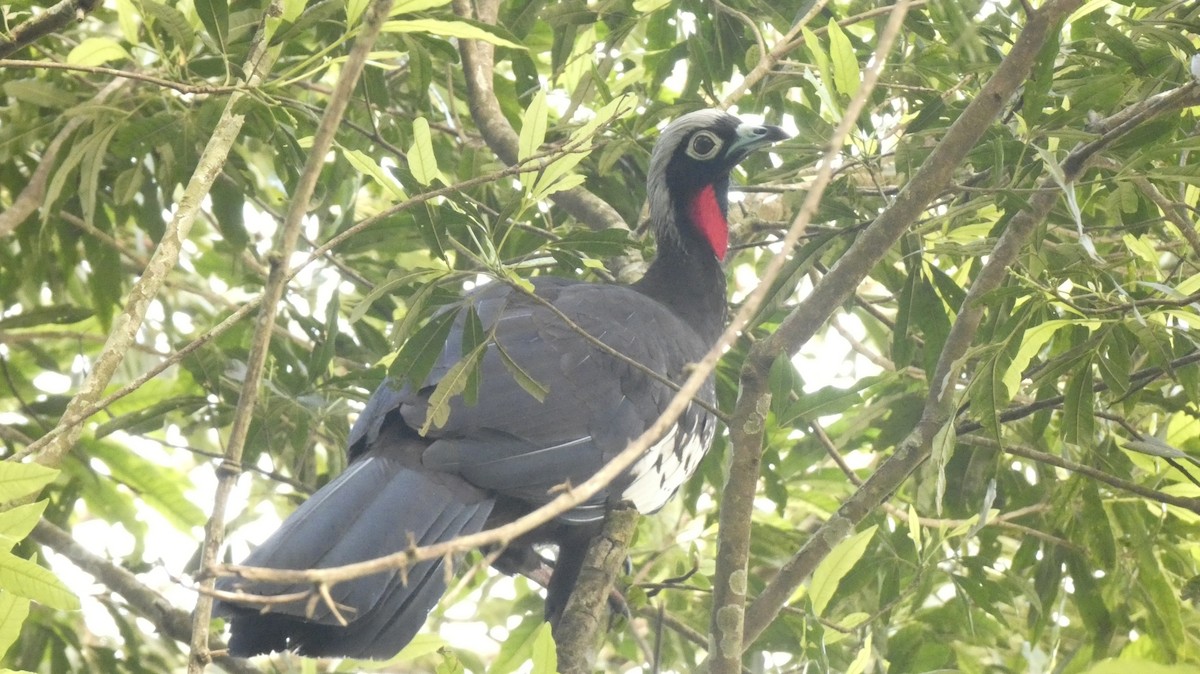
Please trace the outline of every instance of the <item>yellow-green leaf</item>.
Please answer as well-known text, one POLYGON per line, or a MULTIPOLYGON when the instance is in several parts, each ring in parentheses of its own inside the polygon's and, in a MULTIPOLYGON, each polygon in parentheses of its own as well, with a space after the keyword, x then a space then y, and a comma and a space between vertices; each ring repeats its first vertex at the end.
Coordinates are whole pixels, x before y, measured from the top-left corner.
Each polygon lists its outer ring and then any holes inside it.
POLYGON ((530 375, 505 351, 498 341, 496 347, 502 362, 506 369, 522 389, 528 393, 539 402, 544 402, 548 392, 548 388, 537 381, 530 375))
POLYGON ((0 462, 0 503, 5 503, 38 492, 43 487, 55 479, 60 471, 32 463, 0 462))
POLYGON ((520 133, 518 149, 518 161, 523 161, 536 154, 544 142, 548 123, 548 110, 547 101, 544 89, 540 89, 535 95, 524 114, 520 133))
POLYGON ((28 614, 30 606, 29 600, 6 592, 0 592, 0 660, 2 660, 9 647, 15 642, 20 633, 22 625, 28 614))
POLYGON ((8 552, 0 552, 0 588, 17 596, 35 601, 51 609, 63 611, 79 610, 79 600, 71 591, 67 589, 53 573, 31 561, 16 556, 8 552))
POLYGON ((828 30, 830 42, 830 55, 832 60, 834 83, 838 91, 844 95, 851 96, 856 92, 860 84, 860 70, 852 44, 835 19, 830 19, 828 26, 828 30))
POLYGON ((436 157, 434 153, 428 121, 423 117, 419 117, 413 121, 413 142, 407 154, 410 170, 416 180, 422 185, 428 186, 438 175, 438 169, 436 157))
POLYGON ((815 615, 823 615, 841 580, 854 566, 865 552, 878 526, 872 526, 867 529, 852 536, 838 544, 820 564, 814 572, 810 586, 811 601, 815 615))
POLYGON ((1022 375, 1032 359, 1044 346, 1059 329, 1071 325, 1082 325, 1092 329, 1100 325, 1100 321, 1088 320, 1084 321, 1059 319, 1047 321, 1026 330, 1022 338, 1021 345, 1005 373, 1002 380, 1007 392, 1007 399, 1011 400, 1015 395, 1018 389, 1022 375))
POLYGON ((479 365, 481 359, 487 348, 487 344, 483 343, 454 364, 438 382, 429 399, 425 421, 419 431, 420 435, 426 435, 431 429, 443 427, 449 419, 450 402, 453 397, 463 393, 479 365))
POLYGON ((394 4, 388 16, 395 16, 401 14, 422 11, 439 7, 449 4, 451 0, 402 0, 394 4))
POLYGON ((499 46, 524 50, 523 46, 508 40, 469 23, 458 21, 450 21, 430 19, 420 19, 418 20, 396 20, 386 22, 383 27, 384 32, 400 33, 421 32, 446 37, 478 40, 499 46))
POLYGON ((368 4, 368 0, 346 0, 347 26, 354 26, 358 23, 368 4))
POLYGON ((354 168, 371 177, 373 181, 390 192, 397 199, 406 199, 407 197, 403 190, 392 176, 388 173, 372 158, 362 151, 350 149, 343 149, 343 155, 354 168))
POLYGON ((533 665, 531 674, 555 674, 557 670, 557 662, 556 647, 551 632, 551 625, 547 622, 541 624, 536 632, 532 647, 531 659, 533 665))
POLYGON ((31 532, 38 522, 48 503, 47 499, 36 502, 22 505, 0 512, 0 540, 7 538, 13 543, 22 540, 31 532))
POLYGON ((92 37, 85 39, 70 51, 67 57, 67 63, 74 65, 87 66, 97 66, 112 61, 132 59, 130 55, 119 43, 109 38, 92 37))

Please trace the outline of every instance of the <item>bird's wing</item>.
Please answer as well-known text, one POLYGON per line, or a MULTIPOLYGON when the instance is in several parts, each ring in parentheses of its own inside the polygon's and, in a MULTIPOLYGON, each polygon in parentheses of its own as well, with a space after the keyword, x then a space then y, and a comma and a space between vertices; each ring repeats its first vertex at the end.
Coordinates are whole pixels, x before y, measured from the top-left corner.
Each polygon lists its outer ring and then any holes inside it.
MULTIPOLYGON (((421 460, 426 468, 455 473, 479 487, 534 503, 550 501, 557 486, 583 482, 651 425, 674 395, 674 388, 592 343, 577 330, 582 329, 608 347, 673 381, 683 381, 686 366, 701 357, 706 347, 696 333, 663 306, 627 287, 546 280, 536 284, 537 293, 558 311, 499 284, 466 297, 493 338, 481 360, 478 397, 471 406, 460 395, 449 400, 447 421, 424 436, 431 441, 421 460), (514 377, 513 364, 546 392, 540 401, 514 377), (558 313, 576 325, 568 325, 558 313)), ((606 501, 628 500, 646 513, 660 508, 696 466, 714 431, 714 419, 698 405, 692 405, 679 424, 618 481, 564 518, 585 521, 600 517, 606 501)), ((437 383, 461 357, 461 318, 427 384, 418 391, 385 384, 368 404, 351 438, 367 438, 385 424, 401 423, 418 430, 425 424, 430 397, 437 383)), ((701 396, 712 401, 711 384, 701 396)))

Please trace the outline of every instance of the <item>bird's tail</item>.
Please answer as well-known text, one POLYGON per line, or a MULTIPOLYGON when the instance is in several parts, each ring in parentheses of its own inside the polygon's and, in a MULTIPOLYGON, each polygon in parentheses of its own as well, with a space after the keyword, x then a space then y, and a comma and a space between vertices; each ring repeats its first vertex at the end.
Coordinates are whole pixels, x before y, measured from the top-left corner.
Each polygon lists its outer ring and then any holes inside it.
MULTIPOLYGON (((482 530, 494 502, 478 490, 452 475, 414 470, 396 457, 372 450, 300 506, 275 533, 245 560, 243 565, 290 569, 326 568, 372 559, 411 548, 413 544, 424 546, 482 530)), ((232 655, 243 656, 292 649, 303 655, 390 658, 412 639, 445 589, 446 572, 442 559, 413 564, 403 573, 395 570, 337 583, 328 592, 347 624, 343 626, 324 598, 271 605, 264 611, 258 606, 220 601, 214 613, 231 618, 232 634, 229 644, 232 655)), ((224 578, 216 586, 223 591, 240 590, 262 596, 310 591, 311 584, 271 583, 224 578)))

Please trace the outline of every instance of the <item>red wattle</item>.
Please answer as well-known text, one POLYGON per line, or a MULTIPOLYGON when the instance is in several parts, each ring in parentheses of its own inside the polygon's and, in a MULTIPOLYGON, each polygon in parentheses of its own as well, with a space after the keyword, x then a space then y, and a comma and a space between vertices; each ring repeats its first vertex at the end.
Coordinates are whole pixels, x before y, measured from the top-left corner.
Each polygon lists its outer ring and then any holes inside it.
POLYGON ((694 224, 707 239, 714 253, 719 260, 724 261, 728 250, 728 237, 729 225, 717 201, 715 191, 712 185, 707 185, 694 196, 690 204, 689 213, 694 224))

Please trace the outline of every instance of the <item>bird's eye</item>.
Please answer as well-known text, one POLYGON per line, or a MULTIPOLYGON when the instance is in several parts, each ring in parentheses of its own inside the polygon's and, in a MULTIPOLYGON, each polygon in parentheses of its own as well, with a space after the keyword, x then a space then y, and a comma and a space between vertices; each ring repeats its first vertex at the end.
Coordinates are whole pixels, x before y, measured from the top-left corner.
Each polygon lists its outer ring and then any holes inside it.
POLYGON ((687 148, 687 154, 691 157, 698 160, 708 160, 715 156, 720 149, 722 144, 721 140, 716 136, 710 132, 702 131, 693 136, 687 148))

